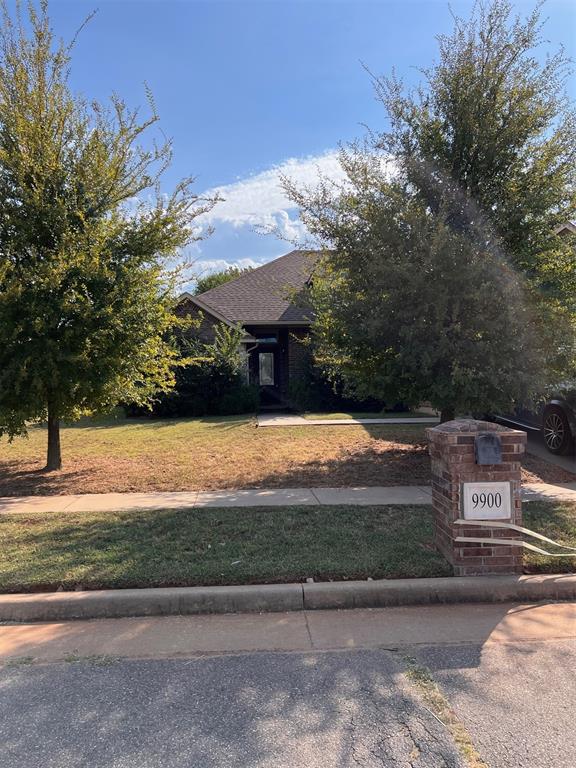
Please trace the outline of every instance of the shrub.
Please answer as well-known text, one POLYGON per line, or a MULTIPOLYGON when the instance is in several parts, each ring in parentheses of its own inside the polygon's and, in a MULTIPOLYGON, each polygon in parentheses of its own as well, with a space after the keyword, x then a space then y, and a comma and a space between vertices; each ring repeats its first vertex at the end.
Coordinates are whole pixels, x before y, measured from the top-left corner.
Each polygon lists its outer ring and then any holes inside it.
POLYGON ((289 384, 289 398, 292 405, 302 411, 336 411, 340 410, 369 411, 376 411, 384 408, 384 402, 374 399, 357 399, 347 394, 341 381, 332 381, 327 378, 319 367, 314 364, 311 358, 302 376, 289 384))
POLYGON ((183 364, 176 370, 176 385, 170 393, 163 395, 154 403, 151 412, 132 406, 128 410, 130 416, 150 415, 158 417, 194 417, 208 415, 229 415, 253 412, 258 408, 258 389, 246 383, 242 357, 240 353, 240 340, 243 334, 241 330, 221 324, 215 328, 215 341, 211 344, 203 344, 195 339, 182 339, 183 364))

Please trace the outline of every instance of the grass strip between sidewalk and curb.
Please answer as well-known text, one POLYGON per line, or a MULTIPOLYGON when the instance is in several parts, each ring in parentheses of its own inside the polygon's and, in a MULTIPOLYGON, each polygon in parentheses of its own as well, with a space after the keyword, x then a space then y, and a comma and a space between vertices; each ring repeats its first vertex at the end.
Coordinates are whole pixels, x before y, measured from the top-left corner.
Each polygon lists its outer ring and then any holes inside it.
POLYGON ((407 668, 405 674, 418 696, 426 707, 449 731, 460 754, 468 768, 489 768, 481 757, 475 746, 469 733, 454 711, 436 683, 427 667, 420 664, 412 657, 403 657, 407 668))
POLYGON ((80 513, 0 515, 0 592, 17 592, 86 589, 221 585, 298 582, 311 577, 319 581, 354 579, 450 576, 452 569, 432 545, 432 515, 429 506, 288 506, 264 508, 218 508, 80 513))
MULTIPOLYGON (((576 502, 570 502, 532 501, 523 504, 523 526, 529 529, 546 536, 556 542, 572 547, 576 547, 576 502)), ((525 550, 524 561, 524 573, 569 573, 576 572, 576 556, 557 558, 544 556, 525 550)), ((559 552, 566 551, 545 543, 542 548, 550 552, 559 552)), ((538 543, 533 539, 525 539, 533 544, 538 543)))
MULTIPOLYGON (((301 582, 313 577, 316 581, 439 577, 452 575, 450 566, 434 548, 432 511, 429 506, 292 506, 261 508, 218 508, 79 513, 23 514, 0 516, 0 593, 16 592, 186 586, 237 585, 301 582)), ((541 502, 531 502, 524 507, 524 525, 562 543, 576 546, 576 504, 541 502)), ((527 573, 564 573, 576 571, 576 558, 555 558, 526 553, 525 560, 527 573)))

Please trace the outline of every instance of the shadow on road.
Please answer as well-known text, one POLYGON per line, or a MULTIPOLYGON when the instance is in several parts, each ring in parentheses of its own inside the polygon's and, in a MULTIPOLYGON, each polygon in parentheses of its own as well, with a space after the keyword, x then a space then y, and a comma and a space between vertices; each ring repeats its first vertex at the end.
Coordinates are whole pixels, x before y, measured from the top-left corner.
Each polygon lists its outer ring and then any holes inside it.
POLYGON ((134 661, 100 665, 86 662, 15 668, 2 672, 0 764, 5 768, 60 768, 68 766, 147 768, 161 765, 167 768, 243 768, 259 766, 263 768, 340 768, 411 765, 423 768, 463 767, 449 733, 439 720, 414 697, 403 676, 403 666, 395 654, 379 650, 317 654, 257 654, 176 661, 134 661))

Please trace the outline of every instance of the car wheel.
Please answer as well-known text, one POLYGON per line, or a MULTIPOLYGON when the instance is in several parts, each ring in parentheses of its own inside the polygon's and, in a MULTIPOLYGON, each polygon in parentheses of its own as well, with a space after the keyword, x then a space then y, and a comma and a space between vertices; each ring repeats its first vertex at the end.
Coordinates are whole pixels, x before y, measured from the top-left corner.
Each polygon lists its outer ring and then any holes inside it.
POLYGON ((568 420, 562 409, 555 407, 546 409, 544 415, 542 429, 543 436, 546 447, 553 454, 560 455, 572 452, 574 445, 574 441, 568 420))

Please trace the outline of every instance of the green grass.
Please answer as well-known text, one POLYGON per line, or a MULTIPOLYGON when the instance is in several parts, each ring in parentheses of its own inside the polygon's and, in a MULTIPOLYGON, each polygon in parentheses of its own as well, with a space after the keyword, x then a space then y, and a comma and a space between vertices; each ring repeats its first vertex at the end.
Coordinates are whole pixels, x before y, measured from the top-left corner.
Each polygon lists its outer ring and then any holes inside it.
POLYGON ((431 417, 431 414, 417 411, 405 412, 362 412, 349 411, 345 412, 306 412, 303 414, 304 418, 311 420, 351 419, 384 419, 407 418, 416 418, 431 417))
MULTIPOLYGON (((523 526, 548 537, 553 540, 572 547, 576 547, 576 503, 530 502, 523 505, 523 526)), ((526 551, 524 558, 526 573, 563 573, 576 571, 576 553, 571 557, 553 558, 526 551)), ((525 538, 529 542, 550 552, 559 552, 566 551, 535 539, 525 538)))
POLYGON ((78 514, 8 515, 0 517, 0 591, 7 592, 57 589, 98 588, 230 584, 298 581, 310 577, 320 580, 441 576, 451 574, 450 567, 431 545, 432 521, 430 508, 420 506, 334 507, 231 508, 78 514))
MULTIPOLYGON (((260 508, 219 508, 101 513, 6 514, 0 516, 0 592, 85 588, 89 589, 138 587, 291 582, 311 577, 321 580, 450 576, 451 568, 432 546, 432 512, 428 506, 313 506, 260 508)), ((532 502, 524 506, 524 525, 564 544, 576 546, 576 504, 556 504, 548 502, 532 502)), ((575 572, 576 558, 548 558, 527 552, 525 559, 527 572, 575 572)))

